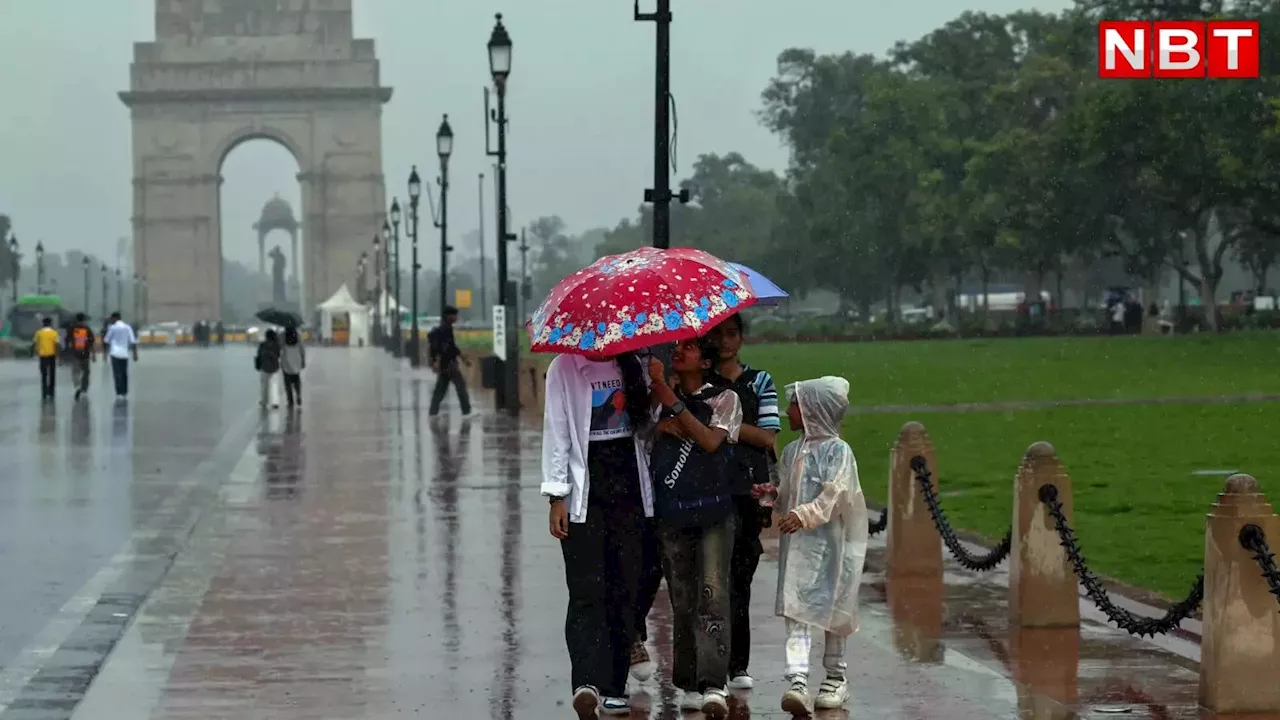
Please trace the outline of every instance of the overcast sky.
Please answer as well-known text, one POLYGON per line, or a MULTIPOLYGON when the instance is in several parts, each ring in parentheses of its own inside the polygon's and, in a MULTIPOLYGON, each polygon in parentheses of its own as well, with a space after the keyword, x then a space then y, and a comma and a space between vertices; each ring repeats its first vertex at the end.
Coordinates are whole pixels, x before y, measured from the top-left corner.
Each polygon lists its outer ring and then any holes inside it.
MULTIPOLYGON (((450 214, 458 239, 477 223, 477 174, 491 165, 483 153, 482 88, 488 80, 486 44, 496 10, 504 12, 515 49, 510 94, 510 196, 514 227, 539 215, 560 214, 574 231, 613 223, 634 213, 652 176, 653 24, 633 22, 631 0, 354 0, 356 35, 376 39, 384 80, 396 93, 384 112, 383 139, 388 196, 402 195, 411 163, 435 169, 434 134, 442 113, 449 112, 456 137, 450 214)), ((133 42, 153 40, 154 0, 0 0, 0 213, 10 214, 25 247, 42 238, 53 251, 78 247, 113 258, 117 239, 130 233, 131 183, 129 116, 116 94, 127 87, 133 42)), ((684 176, 699 153, 738 151, 757 164, 782 169, 787 151, 753 116, 780 50, 796 46, 832 51, 882 52, 899 39, 916 38, 968 8, 1000 12, 1029 7, 1056 11, 1070 0, 907 0, 889 3, 841 0, 674 0, 672 83, 679 119, 676 178, 684 176)), ((256 256, 253 224, 263 204, 277 192, 298 207, 297 165, 284 149, 262 140, 240 146, 223 165, 224 254, 247 261, 256 256)), ((652 10, 652 0, 642 0, 642 11, 652 10)), ((283 236, 268 241, 288 246, 283 236)))

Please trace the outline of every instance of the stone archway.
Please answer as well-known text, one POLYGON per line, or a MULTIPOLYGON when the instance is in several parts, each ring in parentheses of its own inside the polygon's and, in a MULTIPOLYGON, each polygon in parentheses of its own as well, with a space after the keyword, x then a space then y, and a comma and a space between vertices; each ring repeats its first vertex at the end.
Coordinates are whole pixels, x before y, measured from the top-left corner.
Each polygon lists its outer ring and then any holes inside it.
POLYGON ((222 308, 220 186, 222 161, 239 143, 260 138, 274 140, 292 152, 300 169, 303 285, 300 296, 310 303, 330 296, 343 282, 353 282, 360 253, 383 220, 386 205, 381 160, 381 112, 392 91, 380 84, 380 69, 373 41, 352 37, 351 0, 290 0, 265 7, 259 0, 156 0, 156 41, 136 43, 129 90, 119 95, 131 111, 134 169, 134 249, 136 270, 148 279, 147 316, 157 321, 192 322, 220 317, 222 308))

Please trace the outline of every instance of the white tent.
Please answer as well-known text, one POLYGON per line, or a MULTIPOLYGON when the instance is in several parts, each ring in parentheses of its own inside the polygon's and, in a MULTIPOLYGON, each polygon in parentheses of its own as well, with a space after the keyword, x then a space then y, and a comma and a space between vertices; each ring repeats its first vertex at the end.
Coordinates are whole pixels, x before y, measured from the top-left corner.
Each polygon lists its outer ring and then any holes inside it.
POLYGON ((378 309, 384 333, 390 334, 395 325, 395 319, 398 315, 402 317, 408 311, 404 306, 398 303, 396 299, 392 297, 388 291, 384 289, 379 300, 378 309))
POLYGON ((344 283, 332 296, 317 308, 320 314, 320 332, 322 340, 333 341, 333 320, 335 316, 346 314, 349 319, 349 344, 353 346, 368 346, 370 342, 370 309, 356 301, 344 283))

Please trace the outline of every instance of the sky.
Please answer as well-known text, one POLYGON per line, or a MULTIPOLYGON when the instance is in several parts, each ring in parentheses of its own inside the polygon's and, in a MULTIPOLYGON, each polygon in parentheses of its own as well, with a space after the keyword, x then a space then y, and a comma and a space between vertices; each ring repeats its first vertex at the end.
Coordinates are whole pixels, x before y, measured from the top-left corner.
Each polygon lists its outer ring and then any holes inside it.
MULTIPOLYGON (((575 233, 634 216, 653 174, 654 25, 633 22, 631 0, 354 0, 356 37, 375 39, 384 83, 395 90, 383 116, 384 169, 388 196, 403 195, 411 164, 435 173, 434 135, 442 113, 449 113, 455 135, 450 206, 453 241, 478 225, 478 173, 487 172, 485 207, 493 208, 491 160, 484 155, 482 89, 489 81, 486 45, 496 12, 503 12, 514 46, 509 95, 509 191, 513 229, 541 215, 560 215, 575 233)), ((132 204, 129 114, 116 94, 127 87, 133 42, 154 40, 154 0, 0 0, 0 187, 0 213, 9 214, 25 248, 41 239, 52 252, 77 248, 114 259, 119 239, 129 235, 132 204)), ((671 65, 678 122, 676 180, 687 175, 698 154, 737 151, 758 165, 783 170, 787 149, 757 121, 761 92, 774 73, 778 53, 789 47, 810 47, 822 52, 884 52, 898 40, 918 38, 966 9, 1003 12, 1019 9, 1059 10, 1070 0, 910 0, 888 3, 842 0, 674 0, 671 65)), ((288 152, 266 140, 242 144, 224 162, 223 255, 256 265, 256 235, 252 228, 264 203, 277 194, 299 208, 296 162, 288 152)), ((286 234, 272 234, 267 243, 288 247, 286 234)), ((641 12, 653 10, 653 0, 641 0, 641 12)), ((486 220, 491 256, 493 224, 486 220)))

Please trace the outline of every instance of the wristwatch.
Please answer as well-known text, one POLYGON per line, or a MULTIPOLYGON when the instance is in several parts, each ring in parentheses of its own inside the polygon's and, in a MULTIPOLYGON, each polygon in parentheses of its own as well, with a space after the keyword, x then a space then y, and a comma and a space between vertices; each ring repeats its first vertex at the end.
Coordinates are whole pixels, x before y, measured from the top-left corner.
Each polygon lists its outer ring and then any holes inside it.
POLYGON ((672 414, 678 416, 687 410, 686 405, 682 401, 677 399, 675 403, 669 406, 668 409, 672 414))
POLYGON ((564 500, 564 496, 558 496, 548 495, 549 505, 553 505, 564 500))

